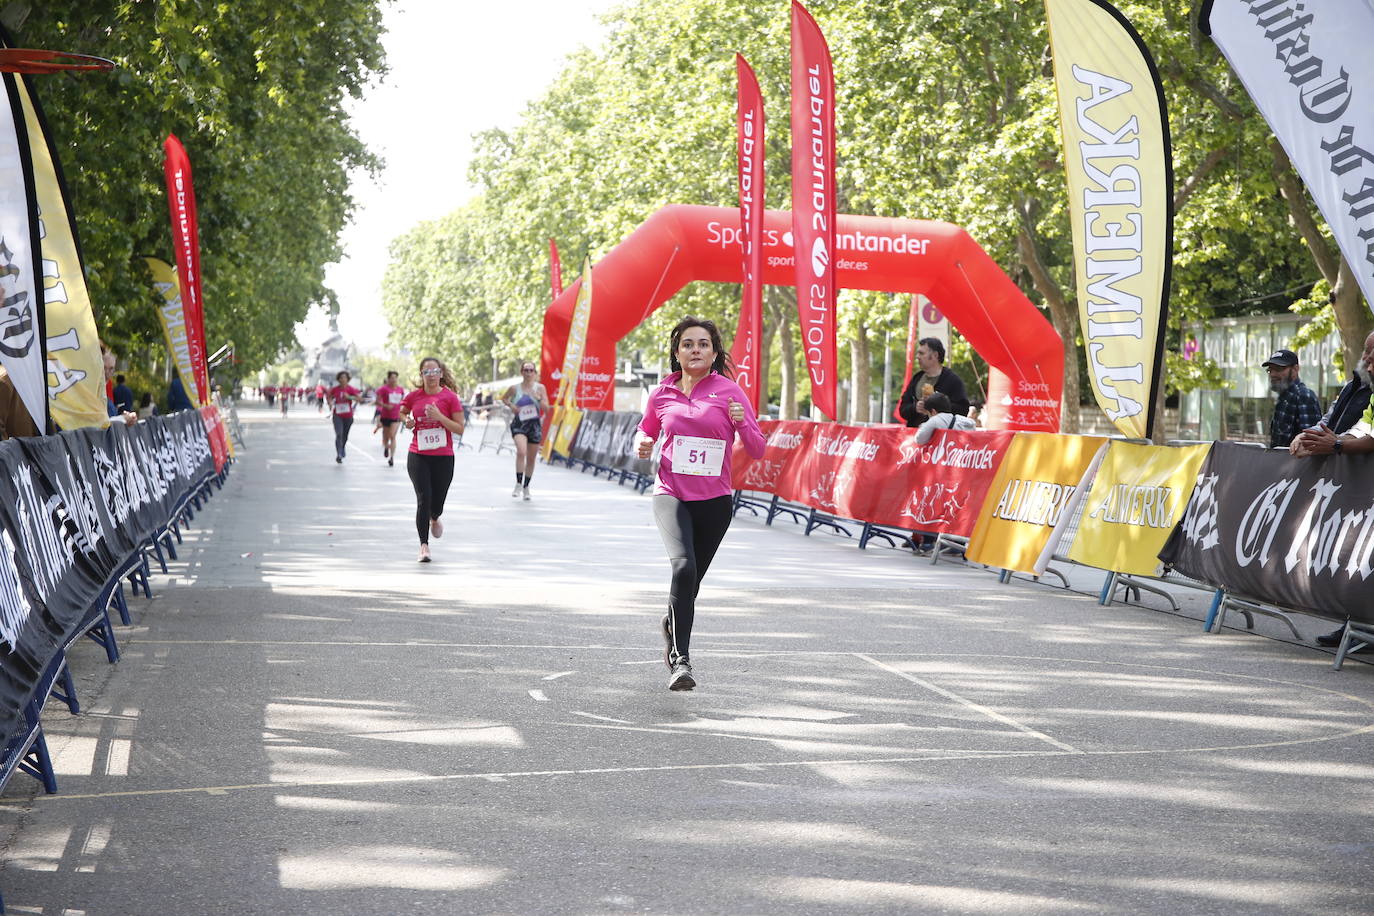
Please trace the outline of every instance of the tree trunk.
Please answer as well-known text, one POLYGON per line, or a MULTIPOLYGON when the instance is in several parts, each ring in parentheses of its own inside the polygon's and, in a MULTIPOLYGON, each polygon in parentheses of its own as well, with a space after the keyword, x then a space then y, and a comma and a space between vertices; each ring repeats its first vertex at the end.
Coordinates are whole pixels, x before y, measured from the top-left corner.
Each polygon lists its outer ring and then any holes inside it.
POLYGON ((862 322, 856 322, 855 336, 851 341, 851 382, 849 416, 851 423, 870 423, 871 373, 871 360, 867 326, 862 322))
POLYGON ((1035 241, 1024 223, 1018 228, 1017 249, 1019 258, 1030 274, 1034 288, 1042 295, 1049 309, 1052 326, 1065 342, 1062 409, 1060 431, 1066 433, 1078 433, 1079 390, 1080 384, 1075 340, 1078 329, 1077 312, 1067 301, 1061 289, 1048 273, 1035 241))
POLYGON ((1348 262, 1323 235, 1299 179, 1283 149, 1276 139, 1271 139, 1270 144, 1275 177, 1296 227, 1303 238, 1318 268, 1332 289, 1331 302, 1344 353, 1344 368, 1348 373, 1357 365, 1367 336, 1374 327, 1374 318, 1361 302, 1361 292, 1348 262))
POLYGON ((1361 291, 1352 268, 1342 255, 1337 280, 1332 289, 1332 304, 1337 324, 1342 340, 1344 356, 1344 369, 1347 374, 1357 366, 1362 355, 1365 341, 1374 329, 1374 315, 1363 305, 1361 291))

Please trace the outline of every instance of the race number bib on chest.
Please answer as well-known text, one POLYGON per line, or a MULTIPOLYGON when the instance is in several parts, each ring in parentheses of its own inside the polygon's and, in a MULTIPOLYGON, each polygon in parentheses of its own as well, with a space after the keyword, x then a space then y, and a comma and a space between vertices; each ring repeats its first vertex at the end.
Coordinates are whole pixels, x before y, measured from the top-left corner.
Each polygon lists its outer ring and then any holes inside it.
POLYGON ((387 399, 388 403, 392 405, 399 405, 403 399, 403 395, 399 392, 389 392, 387 399))
POLYGON ((352 406, 351 402, 339 402, 334 404, 334 412, 339 415, 350 415, 352 412, 352 406))
POLYGON ((672 470, 679 475, 711 477, 719 476, 723 463, 726 444, 724 440, 711 438, 684 436, 674 436, 673 446, 672 470))
POLYGON ((443 428, 423 428, 415 430, 419 450, 432 450, 442 448, 447 444, 447 433, 443 428))
POLYGON ((527 404, 519 407, 517 413, 518 419, 522 422, 533 420, 538 418, 539 412, 537 406, 533 404, 527 404))

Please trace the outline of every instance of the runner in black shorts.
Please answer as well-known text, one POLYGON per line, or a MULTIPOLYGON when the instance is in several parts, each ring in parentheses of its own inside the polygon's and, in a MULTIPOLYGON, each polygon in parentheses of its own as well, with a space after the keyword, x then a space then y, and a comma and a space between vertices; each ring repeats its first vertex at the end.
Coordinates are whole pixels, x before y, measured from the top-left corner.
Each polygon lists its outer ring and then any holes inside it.
POLYGON ((523 496, 524 501, 530 500, 530 484, 538 451, 536 447, 542 440, 541 412, 548 409, 549 403, 545 386, 538 381, 537 368, 533 362, 524 362, 521 367, 522 380, 520 384, 511 386, 501 399, 512 410, 513 418, 510 427, 516 449, 516 483, 511 497, 523 496))

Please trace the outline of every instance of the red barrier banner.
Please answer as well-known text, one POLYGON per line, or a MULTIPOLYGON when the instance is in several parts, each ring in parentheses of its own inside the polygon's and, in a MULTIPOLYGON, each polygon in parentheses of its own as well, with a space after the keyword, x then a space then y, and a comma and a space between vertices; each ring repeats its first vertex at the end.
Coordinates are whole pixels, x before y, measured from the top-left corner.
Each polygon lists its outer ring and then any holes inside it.
POLYGON ((759 423, 767 441, 764 455, 758 459, 753 459, 742 449, 735 449, 732 454, 732 479, 737 489, 777 494, 777 483, 786 466, 796 456, 805 451, 817 427, 815 423, 804 421, 784 421, 764 420, 759 423))
POLYGON ((793 0, 791 30, 792 233, 795 247, 794 278, 803 348, 811 381, 813 405, 830 418, 836 418, 836 374, 838 369, 836 335, 836 273, 835 242, 837 203, 835 180, 835 90, 831 54, 821 30, 805 8, 793 0))
POLYGON ((847 518, 863 518, 855 513, 872 511, 873 504, 884 498, 875 490, 894 498, 883 475, 896 465, 902 442, 909 438, 914 441, 914 432, 892 427, 862 428, 825 424, 814 430, 806 447, 796 452, 779 477, 776 491, 781 498, 847 518))
POLYGON ((871 519, 876 523, 965 537, 971 535, 987 493, 1015 435, 1012 431, 976 430, 970 431, 938 430, 925 446, 914 448, 911 462, 915 469, 916 480, 908 492, 907 500, 895 518, 885 515, 871 519))
POLYGON ((206 406, 198 409, 204 426, 215 468, 216 473, 222 472, 227 459, 229 450, 227 434, 223 420, 216 406, 206 406))
POLYGON ((757 414, 761 407, 762 381, 759 377, 759 349, 762 337, 763 240, 764 166, 765 158, 763 99, 754 73, 742 55, 737 54, 737 179, 740 210, 740 229, 743 283, 739 320, 730 355, 735 368, 735 379, 757 414))
POLYGON ((197 396, 201 405, 209 404, 209 388, 200 265, 198 225, 190 162, 184 148, 176 136, 170 134, 164 143, 165 159, 164 169, 167 189, 175 261, 179 277, 186 331, 197 396))

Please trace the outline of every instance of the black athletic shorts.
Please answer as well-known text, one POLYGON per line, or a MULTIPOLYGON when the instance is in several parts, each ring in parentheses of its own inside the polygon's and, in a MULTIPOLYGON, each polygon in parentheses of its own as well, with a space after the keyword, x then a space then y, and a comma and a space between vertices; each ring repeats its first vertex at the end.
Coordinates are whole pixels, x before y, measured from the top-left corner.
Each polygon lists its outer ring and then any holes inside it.
POLYGON ((400 422, 399 418, 390 418, 380 417, 379 420, 384 427, 388 427, 400 422))
POLYGON ((542 440, 541 422, 537 419, 526 421, 513 421, 510 426, 512 436, 519 435, 525 435, 529 444, 539 444, 542 440))

